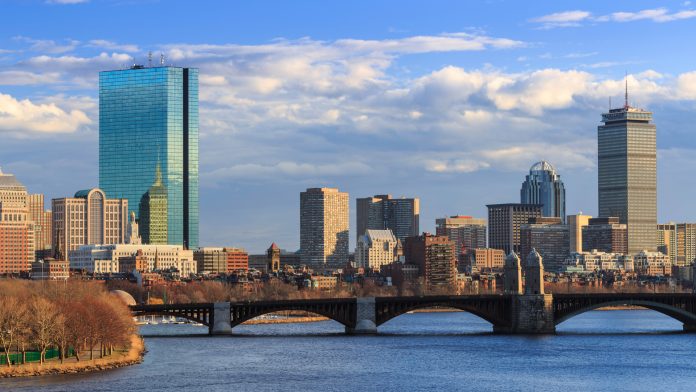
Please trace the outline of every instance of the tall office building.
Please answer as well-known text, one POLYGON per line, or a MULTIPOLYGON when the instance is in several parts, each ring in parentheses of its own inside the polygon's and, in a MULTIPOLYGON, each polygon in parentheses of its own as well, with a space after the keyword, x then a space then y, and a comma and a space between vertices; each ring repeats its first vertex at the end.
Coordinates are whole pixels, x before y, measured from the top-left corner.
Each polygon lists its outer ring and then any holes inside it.
POLYGON ((495 249, 501 249, 507 254, 513 252, 520 253, 520 226, 528 223, 530 218, 538 218, 542 217, 542 206, 538 204, 520 204, 510 203, 508 204, 501 204, 487 205, 488 209, 488 229, 489 247, 495 249))
POLYGON ((559 217, 564 223, 566 218, 565 197, 565 187, 554 167, 549 163, 545 161, 541 161, 534 164, 530 169, 529 173, 522 185, 521 192, 521 203, 526 204, 538 204, 542 205, 542 215, 545 217, 559 217))
POLYGON ((527 224, 521 225, 520 230, 520 251, 523 256, 523 261, 527 262, 530 254, 534 248, 542 257, 545 269, 555 272, 561 271, 563 264, 569 253, 569 229, 568 225, 562 224, 561 218, 556 217, 531 218, 527 224))
POLYGON ((168 244, 168 203, 167 190, 163 183, 159 164, 156 169, 155 180, 153 184, 143 196, 140 201, 139 210, 140 208, 140 221, 142 229, 142 239, 145 244, 168 244))
POLYGON ((454 216, 447 218, 440 218, 436 219, 436 235, 441 236, 447 236, 455 245, 455 250, 458 254, 467 249, 486 248, 487 244, 487 237, 486 235, 487 227, 485 219, 480 219, 469 216, 454 216))
POLYGON ((364 235, 360 237, 357 243, 355 253, 355 266, 367 269, 379 271, 382 266, 393 263, 395 258, 395 250, 397 242, 396 238, 390 230, 377 230, 367 229, 364 235))
POLYGON ((420 270, 420 275, 424 277, 425 282, 427 286, 450 285, 455 284, 457 272, 456 263, 457 260, 453 243, 447 236, 436 236, 424 232, 421 236, 408 237, 404 243, 404 251, 406 263, 418 265, 420 270))
POLYGON ((668 256, 672 264, 676 266, 677 239, 676 223, 669 223, 667 224, 657 224, 657 250, 662 253, 668 256))
POLYGON ((668 224, 661 224, 657 226, 657 243, 659 251, 669 256, 672 265, 682 267, 690 265, 696 260, 696 224, 692 223, 670 223, 668 224))
POLYGON ((657 200, 656 167, 656 126, 651 123, 652 113, 645 110, 628 106, 628 93, 623 107, 602 114, 603 125, 598 126, 598 196, 600 217, 618 217, 621 223, 627 225, 628 235, 628 252, 633 255, 643 250, 656 251, 657 200))
POLYGON ((392 195, 386 195, 375 195, 374 197, 360 198, 356 199, 356 223, 357 229, 356 236, 358 240, 364 235, 367 229, 376 230, 390 230, 394 233, 395 237, 403 242, 407 237, 419 235, 420 202, 419 198, 392 198, 392 195))
POLYGON ((64 260, 69 256, 69 252, 75 250, 84 245, 101 245, 122 244, 126 243, 128 218, 128 201, 124 199, 108 199, 102 190, 95 188, 91 189, 78 191, 73 198, 52 199, 53 220, 52 224, 53 240, 53 248, 55 252, 55 257, 64 260))
POLYGON ((588 225, 590 220, 593 217, 589 215, 577 214, 575 215, 568 215, 566 220, 569 227, 570 235, 570 249, 569 249, 571 253, 583 253, 582 240, 582 228, 588 225))
POLYGON ((34 245, 34 239, 35 231, 33 223, 30 219, 27 204, 27 190, 12 174, 4 174, 0 169, 0 274, 16 274, 29 271, 35 258, 34 245))
POLYGON ((608 217, 606 218, 593 218, 589 220, 589 224, 582 228, 582 239, 583 243, 582 247, 585 252, 591 252, 595 250, 610 253, 628 254, 627 234, 628 232, 626 224, 621 224, 618 217, 608 217))
POLYGON ((52 215, 51 211, 44 208, 44 194, 27 194, 27 206, 29 214, 28 219, 34 223, 35 235, 34 233, 35 251, 36 260, 51 257, 52 241, 52 215))
POLYGON ((349 195, 345 192, 341 192, 335 188, 310 188, 300 194, 300 250, 302 263, 317 267, 341 268, 348 263, 349 231, 349 195))
POLYGON ((128 200, 128 207, 141 221, 141 201, 145 198, 153 199, 146 194, 158 180, 158 169, 161 177, 159 185, 166 195, 166 222, 148 220, 148 227, 140 222, 143 235, 156 231, 161 236, 161 225, 166 225, 166 243, 180 245, 190 249, 197 248, 199 240, 198 134, 199 130, 198 103, 198 69, 167 66, 145 67, 136 65, 128 69, 100 72, 99 85, 99 177, 100 186, 109 198, 124 198, 128 200))

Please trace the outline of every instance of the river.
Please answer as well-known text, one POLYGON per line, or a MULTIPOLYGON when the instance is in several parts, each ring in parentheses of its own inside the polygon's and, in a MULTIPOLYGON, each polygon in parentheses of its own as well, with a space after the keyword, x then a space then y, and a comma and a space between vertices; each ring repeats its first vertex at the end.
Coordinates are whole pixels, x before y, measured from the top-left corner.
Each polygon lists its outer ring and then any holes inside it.
POLYGON ((681 324, 656 312, 645 310, 589 311, 560 325, 556 336, 508 336, 491 334, 490 324, 468 313, 417 313, 400 316, 381 326, 378 336, 345 336, 341 325, 332 321, 304 324, 249 325, 236 327, 234 337, 178 336, 173 335, 205 334, 208 328, 189 325, 154 325, 141 327, 148 351, 143 364, 99 373, 0 380, 0 390, 17 391, 207 391, 235 391, 316 390, 320 391, 489 390, 522 391, 696 391, 696 334, 680 334, 681 324))

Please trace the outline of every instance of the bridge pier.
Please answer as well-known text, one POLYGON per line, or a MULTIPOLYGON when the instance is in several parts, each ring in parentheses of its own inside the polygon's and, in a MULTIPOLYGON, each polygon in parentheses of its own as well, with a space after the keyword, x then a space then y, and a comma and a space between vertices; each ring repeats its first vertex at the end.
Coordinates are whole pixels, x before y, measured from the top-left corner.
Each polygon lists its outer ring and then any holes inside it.
POLYGON ((376 317, 375 297, 362 297, 356 299, 356 323, 354 327, 345 326, 345 332, 348 334, 377 334, 376 317))
POLYGON ((686 332, 692 333, 696 333, 696 324, 683 324, 683 331, 686 332))
POLYGON ((228 335, 232 333, 231 322, 231 313, 230 311, 231 307, 230 302, 215 302, 212 311, 212 320, 210 320, 209 331, 209 335, 228 335))
POLYGON ((513 297, 511 320, 510 326, 494 326, 494 333, 513 334, 555 334, 555 327, 553 307, 553 296, 550 294, 526 294, 513 297))

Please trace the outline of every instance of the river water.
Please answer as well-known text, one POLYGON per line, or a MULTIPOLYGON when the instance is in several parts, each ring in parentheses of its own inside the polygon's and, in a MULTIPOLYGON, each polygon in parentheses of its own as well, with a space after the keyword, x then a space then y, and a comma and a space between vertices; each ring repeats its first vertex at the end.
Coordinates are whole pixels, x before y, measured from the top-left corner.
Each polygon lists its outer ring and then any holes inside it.
POLYGON ((148 351, 143 364, 99 373, 39 377, 13 380, 0 380, 0 391, 207 391, 235 391, 316 390, 320 391, 489 390, 522 391, 696 391, 696 334, 679 333, 681 324, 656 312, 645 310, 587 312, 560 325, 556 336, 508 336, 491 334, 490 324, 468 313, 417 313, 400 316, 381 326, 378 336, 345 336, 341 325, 332 321, 304 324, 251 325, 236 327, 234 337, 206 337, 207 328, 188 325, 155 325, 141 327, 148 351))

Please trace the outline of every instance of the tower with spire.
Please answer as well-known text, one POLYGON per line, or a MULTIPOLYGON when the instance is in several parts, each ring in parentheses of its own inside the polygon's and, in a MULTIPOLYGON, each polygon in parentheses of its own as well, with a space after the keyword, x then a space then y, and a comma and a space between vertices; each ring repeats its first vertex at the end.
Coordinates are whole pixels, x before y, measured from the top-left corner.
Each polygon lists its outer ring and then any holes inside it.
POLYGON ((163 183, 161 169, 158 161, 155 170, 155 181, 141 199, 139 207, 140 211, 140 225, 142 240, 145 244, 168 244, 168 199, 167 188, 163 183))

